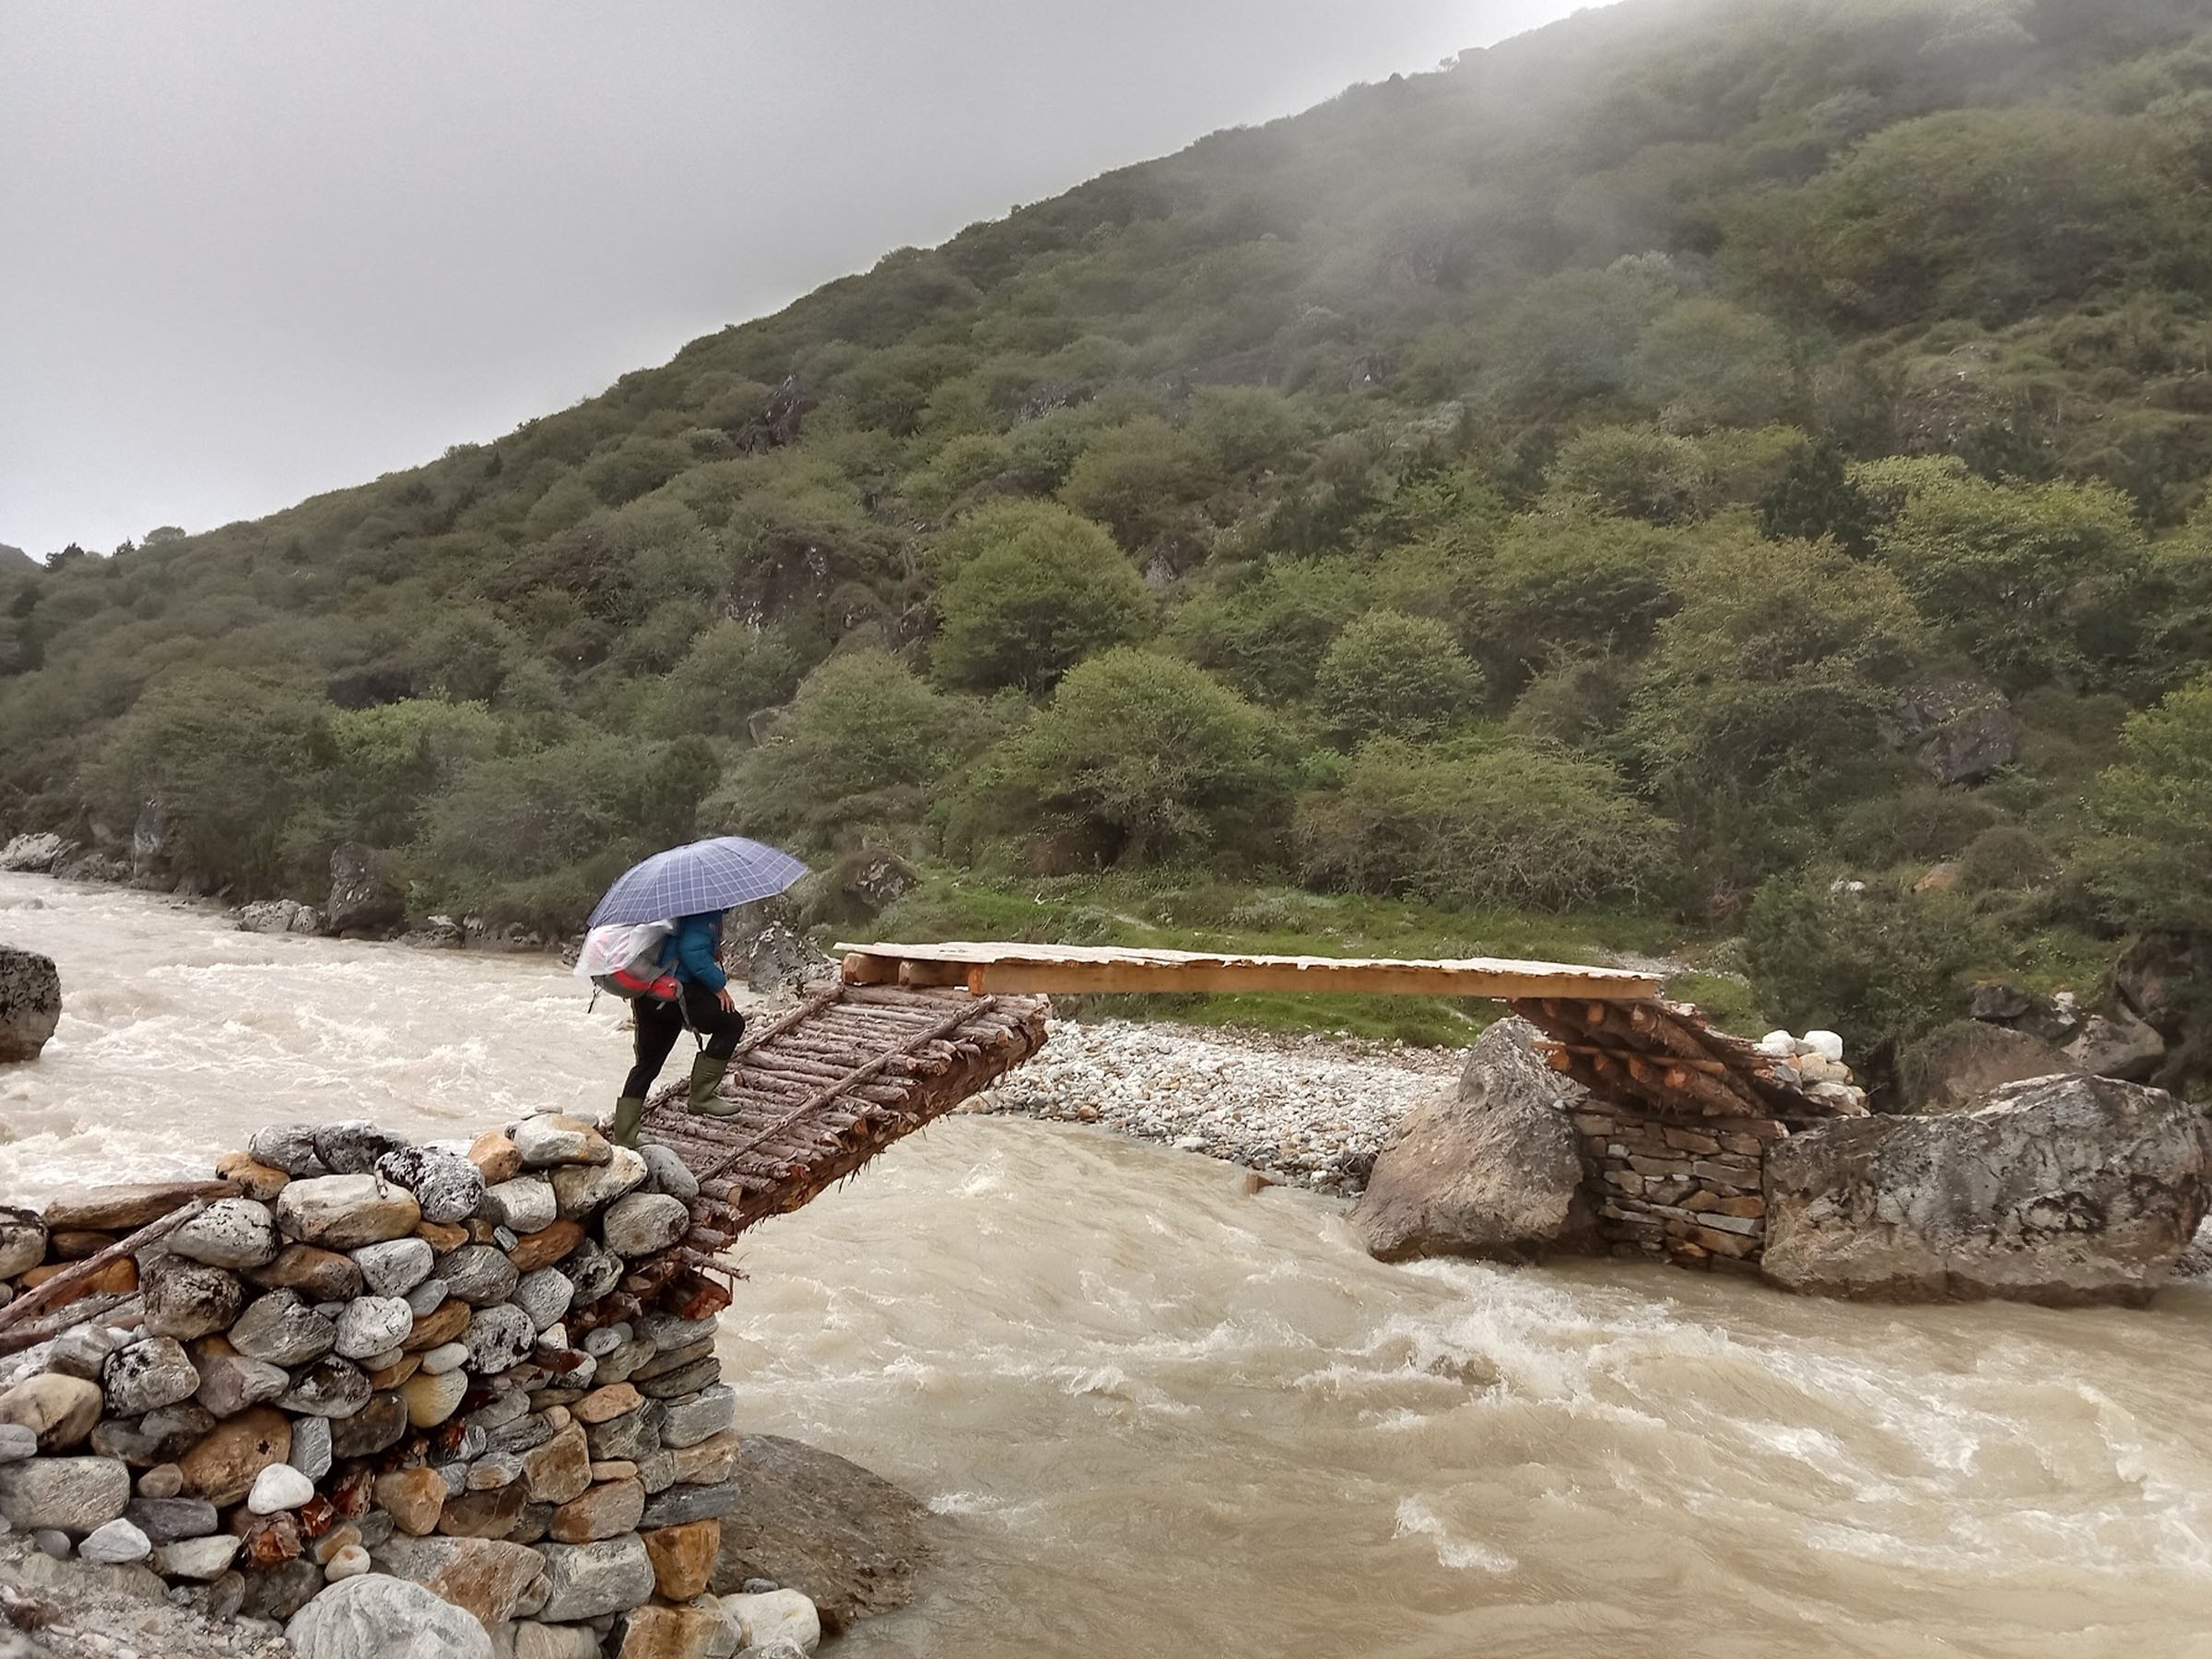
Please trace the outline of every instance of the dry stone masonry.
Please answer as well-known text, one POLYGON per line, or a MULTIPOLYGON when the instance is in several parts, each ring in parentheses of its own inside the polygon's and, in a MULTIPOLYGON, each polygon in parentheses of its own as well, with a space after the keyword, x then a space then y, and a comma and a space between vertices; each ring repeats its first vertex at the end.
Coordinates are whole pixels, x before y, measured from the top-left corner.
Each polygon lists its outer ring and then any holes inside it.
POLYGON ((202 1182, 100 1189, 0 1216, 1 1530, 30 1534, 45 1554, 127 1573, 209 1617, 281 1622, 304 1659, 349 1659, 384 1651, 463 1659, 719 1659, 776 1641, 810 1650, 821 1627, 806 1595, 725 1576, 721 1526, 737 1506, 741 1441, 713 1350, 717 1315, 730 1299, 688 1246, 689 1178, 675 1159, 612 1147, 591 1123, 547 1114, 461 1143, 416 1146, 367 1122, 270 1125, 202 1182))

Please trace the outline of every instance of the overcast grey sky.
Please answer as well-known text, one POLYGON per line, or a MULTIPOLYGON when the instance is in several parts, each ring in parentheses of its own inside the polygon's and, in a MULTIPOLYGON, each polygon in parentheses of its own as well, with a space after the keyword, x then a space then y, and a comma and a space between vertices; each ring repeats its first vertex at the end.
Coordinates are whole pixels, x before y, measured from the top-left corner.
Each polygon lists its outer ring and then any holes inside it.
POLYGON ((1577 9, 1573 0, 0 0, 0 540, 42 554, 75 540, 101 551, 162 523, 202 530, 420 461, 577 400, 722 324, 771 311, 820 282, 1206 134, 1307 108, 1353 82, 1418 70, 1577 9))

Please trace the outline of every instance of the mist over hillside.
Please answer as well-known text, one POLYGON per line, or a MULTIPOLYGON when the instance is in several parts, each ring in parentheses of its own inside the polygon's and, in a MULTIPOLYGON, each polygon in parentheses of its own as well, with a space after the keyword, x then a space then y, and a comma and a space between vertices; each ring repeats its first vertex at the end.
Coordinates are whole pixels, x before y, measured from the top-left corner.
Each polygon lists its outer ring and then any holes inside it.
MULTIPOLYGON (((1595 940, 1692 939, 1751 1018, 1835 1019, 1864 1045, 1905 1044, 1964 1009, 1977 980, 2095 994, 2111 962, 2147 929, 2189 958, 2212 928, 2212 522, 2200 504, 2212 459, 2212 4, 2111 0, 1632 0, 1261 128, 1230 131, 879 264, 503 437, 254 522, 19 574, 0 559, 0 822, 120 848, 152 802, 194 880, 238 894, 318 893, 335 844, 365 842, 408 880, 413 908, 572 927, 607 878, 652 846, 727 827, 825 856, 883 848, 929 876, 897 923, 1004 927, 990 894, 1061 897, 1039 925, 1114 931, 1136 902, 1158 926, 1353 942, 1404 926, 1472 949, 1549 916, 1595 940)), ((2168 1080, 2197 1077, 2206 1060, 2176 1038, 2168 1080)))

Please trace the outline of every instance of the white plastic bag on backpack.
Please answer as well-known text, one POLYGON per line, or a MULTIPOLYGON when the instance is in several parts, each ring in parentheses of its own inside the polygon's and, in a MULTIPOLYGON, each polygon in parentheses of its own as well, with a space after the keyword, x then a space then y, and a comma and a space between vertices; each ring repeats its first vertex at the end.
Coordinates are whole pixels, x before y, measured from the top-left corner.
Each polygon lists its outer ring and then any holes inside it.
POLYGON ((589 930, 574 970, 577 976, 595 982, 607 976, 627 971, 641 974, 657 965, 675 927, 671 921, 641 924, 609 924, 589 930))

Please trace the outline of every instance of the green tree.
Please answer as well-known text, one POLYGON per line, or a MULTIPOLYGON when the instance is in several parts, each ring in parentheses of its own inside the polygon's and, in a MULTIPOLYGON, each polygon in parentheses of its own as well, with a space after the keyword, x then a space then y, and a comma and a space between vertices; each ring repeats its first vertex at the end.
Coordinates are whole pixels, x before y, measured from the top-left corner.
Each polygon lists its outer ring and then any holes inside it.
POLYGON ((2013 691, 2061 678, 2100 688, 2130 681, 2144 636, 2143 597, 2149 567, 2146 547, 2125 497, 2105 486, 2059 483, 2008 488, 1969 476, 1934 482, 1912 496, 1881 535, 1882 554, 1924 617, 1985 673, 2013 691))
POLYGON ((730 738, 749 739, 751 714, 788 700, 797 688, 806 667, 801 655, 783 632, 726 618, 698 635, 667 677, 665 717, 672 732, 697 731, 730 738))
POLYGON ((1090 659, 1064 677, 1051 705, 1004 748, 978 779, 977 789, 998 801, 984 816, 1003 826, 1041 824, 1071 838, 1100 864, 1146 864, 1186 856, 1262 852, 1276 840, 1288 800, 1295 751, 1274 719, 1188 663, 1124 646, 1090 659))
POLYGON ((1674 847, 1671 828, 1633 798, 1608 767, 1535 747, 1506 745, 1461 756, 1384 738, 1360 747, 1341 786, 1310 793, 1299 801, 1295 832, 1304 878, 1320 887, 1425 899, 1444 905, 1567 909, 1609 900, 1652 899, 1665 887, 1674 847))
POLYGON ((1049 690, 1069 668, 1096 651, 1136 639, 1144 630, 1148 613, 1142 579, 1108 535, 1095 524, 1054 503, 1004 502, 979 511, 940 541, 938 554, 951 563, 953 572, 937 597, 942 628, 933 648, 933 672, 946 685, 980 691, 1012 687, 1032 694, 1049 690))
POLYGON ((1316 705, 1333 735, 1350 746, 1379 735, 1420 739, 1436 736, 1472 710, 1482 691, 1481 672, 1465 656, 1448 628, 1430 618, 1378 609, 1353 621, 1336 638, 1322 662, 1315 683, 1316 705))
POLYGON ((1714 479, 1698 444, 1649 427, 1606 426, 1581 432, 1562 445, 1550 477, 1550 491, 1558 502, 1583 511, 1669 525, 1704 517, 1714 502, 1714 479))
POLYGON ((1178 508, 1203 496, 1210 486, 1209 465, 1196 442, 1155 417, 1143 417, 1099 433, 1074 464, 1059 491, 1061 500, 1077 512, 1108 526, 1124 549, 1142 553, 1178 520, 1178 508))
POLYGON ((1248 696, 1277 704, 1301 698, 1311 691, 1320 664, 1339 629, 1368 607, 1367 584, 1359 571, 1336 559, 1311 559, 1271 562, 1229 586, 1195 596, 1176 615, 1169 635, 1180 651, 1248 696))
POLYGON ((783 721, 761 745, 742 759, 715 809, 730 828, 744 833, 795 837, 816 847, 848 847, 879 829, 919 823, 927 788, 971 747, 981 732, 971 704, 935 692, 897 659, 882 652, 858 651, 833 656, 808 674, 783 721))
POLYGON ((1760 501, 1757 517, 1760 535, 1772 541, 1831 539, 1855 557, 1865 558, 1875 550, 1875 512, 1865 493, 1847 475, 1841 452, 1832 443, 1818 443, 1802 448, 1775 488, 1760 501))
POLYGON ((1594 651, 1625 658, 1641 653, 1658 623, 1679 606, 1684 571, 1695 547, 1679 532, 1569 508, 1556 508, 1516 520, 1465 592, 1460 626, 1493 688, 1512 693, 1560 656, 1594 651))
POLYGON ((147 802, 159 802, 173 826, 189 865, 217 886, 236 885, 249 892, 273 891, 282 880, 287 824, 313 790, 316 771, 330 757, 328 724, 318 701, 289 684, 225 669, 198 669, 155 682, 108 732, 88 779, 95 796, 115 821, 130 823, 147 802))
POLYGON ((1630 390, 1656 412, 1669 431, 1698 432, 1724 427, 1752 428, 1780 420, 1794 400, 1795 371, 1787 336, 1772 320, 1719 300, 1692 298, 1657 317, 1643 332, 1627 368, 1630 390))
POLYGON ((2129 720, 2122 734, 2120 760, 2098 779, 2091 801, 2099 832, 2082 851, 2095 886, 2124 916, 2140 926, 2212 933, 2212 674, 2205 675, 2129 720))

